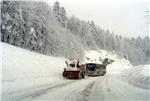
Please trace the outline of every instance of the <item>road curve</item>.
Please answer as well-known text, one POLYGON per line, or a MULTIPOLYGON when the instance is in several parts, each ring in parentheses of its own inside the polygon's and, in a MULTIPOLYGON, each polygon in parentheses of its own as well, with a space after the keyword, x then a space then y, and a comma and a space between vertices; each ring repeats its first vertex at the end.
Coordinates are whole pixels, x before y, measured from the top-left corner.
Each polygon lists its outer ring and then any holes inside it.
POLYGON ((150 100, 149 95, 150 97, 150 92, 149 90, 135 87, 126 82, 122 80, 118 77, 114 75, 104 75, 106 76, 94 77, 87 77, 86 79, 78 80, 74 80, 76 81, 62 86, 57 86, 51 89, 45 90, 47 91, 43 93, 35 94, 37 96, 32 95, 18 101, 148 101, 150 100))

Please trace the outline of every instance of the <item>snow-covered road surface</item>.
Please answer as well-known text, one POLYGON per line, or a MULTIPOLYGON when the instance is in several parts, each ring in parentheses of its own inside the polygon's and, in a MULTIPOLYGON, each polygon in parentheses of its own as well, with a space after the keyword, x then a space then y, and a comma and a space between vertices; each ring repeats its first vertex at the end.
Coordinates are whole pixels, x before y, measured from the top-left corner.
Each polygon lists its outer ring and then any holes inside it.
POLYGON ((62 83, 64 84, 62 86, 60 82, 60 86, 48 87, 46 91, 44 90, 45 89, 41 90, 41 94, 40 91, 35 92, 30 95, 26 96, 27 95, 22 95, 27 97, 19 97, 21 98, 17 97, 20 99, 15 99, 13 100, 24 101, 87 101, 88 98, 91 90, 92 89, 95 82, 97 78, 96 77, 94 78, 87 77, 86 79, 76 80, 66 80, 66 83, 62 83))
POLYGON ((150 91, 147 89, 137 88, 122 80, 121 79, 121 78, 114 75, 105 75, 107 76, 99 77, 97 80, 97 81, 93 87, 93 88, 88 101, 148 101, 150 100, 149 96, 150 98, 150 91))
POLYGON ((92 77, 87 77, 86 79, 78 80, 71 80, 65 84, 59 86, 51 87, 53 88, 47 87, 49 88, 40 92, 42 93, 38 92, 38 91, 31 95, 17 100, 22 101, 149 101, 150 99, 150 91, 147 89, 138 88, 133 86, 128 83, 123 81, 122 79, 117 76, 113 75, 104 75, 106 76, 92 77))

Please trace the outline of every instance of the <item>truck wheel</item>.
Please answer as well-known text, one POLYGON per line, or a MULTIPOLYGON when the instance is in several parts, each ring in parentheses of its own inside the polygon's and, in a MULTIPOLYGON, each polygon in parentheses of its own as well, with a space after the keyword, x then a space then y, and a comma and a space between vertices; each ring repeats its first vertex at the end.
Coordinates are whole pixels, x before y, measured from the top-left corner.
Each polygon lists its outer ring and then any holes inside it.
POLYGON ((83 75, 82 73, 82 79, 86 78, 85 77, 84 73, 83 75))

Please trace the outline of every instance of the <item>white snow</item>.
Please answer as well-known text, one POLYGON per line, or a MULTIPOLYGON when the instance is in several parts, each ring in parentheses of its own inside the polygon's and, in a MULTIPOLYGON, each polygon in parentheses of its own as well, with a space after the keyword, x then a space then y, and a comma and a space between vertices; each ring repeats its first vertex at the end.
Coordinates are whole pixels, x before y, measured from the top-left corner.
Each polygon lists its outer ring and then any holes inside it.
MULTIPOLYGON (((143 70, 141 72, 142 75, 145 76, 149 76, 150 78, 150 64, 148 65, 144 65, 142 66, 141 64, 141 68, 143 68, 143 70)), ((139 68, 140 68, 140 67, 139 66, 139 68)))
POLYGON ((50 76, 54 76, 52 77, 59 76, 55 74, 61 73, 60 72, 65 65, 64 62, 65 59, 64 58, 50 57, 46 56, 36 53, 32 52, 22 49, 9 45, 5 44, 3 44, 2 55, 3 53, 2 57, 3 63, 2 67, 6 67, 4 68, 3 69, 3 81, 18 80, 29 78, 33 77, 33 78, 37 77, 41 77, 46 76, 44 77, 50 76))
MULTIPOLYGON (((99 56, 101 59, 108 58, 115 61, 107 66, 107 73, 105 76, 95 77, 87 77, 81 80, 68 80, 63 78, 62 75, 63 68, 67 66, 65 63, 66 59, 62 57, 57 57, 47 56, 33 52, 0 42, 0 47, 2 47, 2 75, 2 101, 14 101, 18 100, 27 101, 65 101, 78 101, 76 100, 83 101, 96 101, 103 100, 101 101, 118 100, 122 100, 124 99, 134 101, 140 100, 141 101, 145 101, 149 99, 150 92, 146 89, 138 88, 133 86, 129 83, 122 80, 119 76, 125 76, 125 79, 130 80, 134 80, 135 73, 138 73, 144 77, 149 77, 149 66, 145 66, 133 67, 128 60, 122 58, 110 52, 102 50, 97 50, 99 51, 94 50, 86 51, 85 54, 84 62, 93 62, 102 63, 99 60, 99 56), (145 69, 135 69, 141 67, 145 69), (90 60, 85 59, 88 57, 90 60)), ((148 85, 145 82, 144 86, 148 85)), ((145 81, 149 82, 146 78, 145 81)), ((139 81, 141 80, 139 77, 139 81)), ((136 79, 137 83, 139 83, 136 79)))
POLYGON ((124 82, 118 77, 114 75, 108 75, 98 78, 97 82, 96 82, 94 87, 93 88, 89 97, 88 101, 148 101, 150 100, 149 95, 150 97, 150 91, 146 89, 143 89, 135 87, 131 85, 127 82, 124 82))
POLYGON ((146 65, 143 65, 135 66, 123 72, 123 76, 124 75, 126 80, 127 80, 132 84, 139 87, 144 88, 149 88, 150 90, 150 64, 146 65))
POLYGON ((71 71, 69 70, 74 71, 79 71, 79 68, 75 67, 66 67, 66 69, 65 67, 66 71, 71 71))
MULTIPOLYGON (((2 45, 0 45, 0 79, 2 82, 2 45)), ((3 95, 1 94, 2 90, 2 85, 0 81, 0 94, 1 95, 3 95)), ((1 96, 0 95, 0 97, 0 101, 1 100, 1 96)))
POLYGON ((35 88, 41 85, 46 84, 47 84, 58 81, 63 78, 62 77, 61 74, 62 76, 63 67, 65 67, 65 58, 55 57, 44 56, 44 55, 33 52, 26 50, 10 45, 4 43, 0 43, 0 45, 2 48, 2 64, 2 84, 3 88, 2 91, 3 97, 8 96, 13 93, 16 92, 16 93, 19 92, 31 89, 31 88, 35 88))

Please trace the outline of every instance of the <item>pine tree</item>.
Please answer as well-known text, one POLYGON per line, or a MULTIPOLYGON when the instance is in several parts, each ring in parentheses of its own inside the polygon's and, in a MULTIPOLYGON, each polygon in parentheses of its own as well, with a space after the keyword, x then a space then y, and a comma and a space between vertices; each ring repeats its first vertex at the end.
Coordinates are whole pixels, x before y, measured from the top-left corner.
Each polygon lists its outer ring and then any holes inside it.
POLYGON ((61 7, 60 10, 61 22, 62 23, 65 28, 66 26, 66 19, 67 19, 66 15, 66 11, 64 7, 61 7))
POLYGON ((60 5, 58 1, 57 0, 54 4, 53 9, 55 16, 56 20, 61 23, 65 28, 66 26, 66 19, 67 19, 66 15, 66 11, 64 7, 60 7, 60 5))
POLYGON ((57 0, 54 4, 53 9, 55 17, 57 21, 61 22, 60 9, 60 5, 58 1, 57 0))

